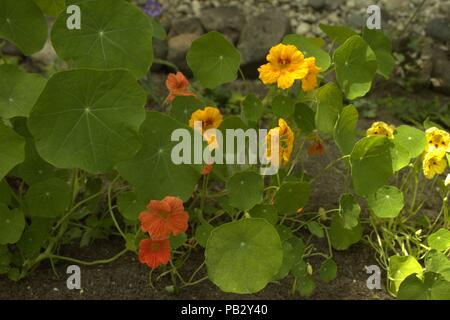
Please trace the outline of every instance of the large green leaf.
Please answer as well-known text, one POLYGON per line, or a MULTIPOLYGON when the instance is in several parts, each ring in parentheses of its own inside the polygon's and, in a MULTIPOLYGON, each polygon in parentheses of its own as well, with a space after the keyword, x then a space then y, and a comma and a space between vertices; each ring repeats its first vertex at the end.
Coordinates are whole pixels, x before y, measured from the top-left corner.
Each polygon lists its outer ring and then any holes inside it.
POLYGON ((365 137, 356 143, 350 157, 353 185, 356 192, 360 195, 370 195, 374 193, 380 188, 386 184, 393 173, 392 162, 390 150, 391 143, 388 138, 377 136, 372 137, 365 137))
POLYGON ((191 117, 192 113, 198 109, 203 109, 203 104, 198 100, 194 97, 188 96, 178 96, 173 100, 170 111, 170 115, 177 120, 184 124, 188 124, 191 117))
POLYGON ((367 200, 369 208, 374 212, 374 214, 380 218, 393 218, 397 217, 403 208, 404 204, 404 200, 403 193, 399 189, 394 186, 384 186, 373 194, 368 196, 367 200))
POLYGON ((118 209, 122 216, 127 219, 134 222, 138 220, 139 214, 145 210, 146 206, 146 202, 141 199, 139 199, 136 193, 132 191, 120 194, 117 198, 117 203, 118 209))
POLYGON ((55 218, 62 215, 69 206, 71 201, 71 190, 68 184, 64 181, 57 178, 53 178, 35 184, 30 187, 25 196, 25 202, 27 210, 31 216, 47 218, 55 218))
POLYGON ((242 103, 242 106, 243 114, 246 120, 251 122, 255 122, 259 121, 263 113, 264 109, 262 102, 252 93, 248 94, 242 103))
POLYGON ((20 238, 25 227, 25 220, 23 212, 16 210, 11 210, 4 204, 0 204, 0 245, 11 244, 16 243, 20 238))
POLYGON ((11 189, 9 185, 5 180, 1 180, 0 183, 0 203, 7 205, 10 205, 11 201, 12 193, 11 189))
MULTIPOLYGON (((175 165, 171 157, 172 149, 179 143, 176 141, 171 141, 172 132, 177 129, 186 129, 189 133, 189 139, 194 135, 190 129, 185 125, 166 115, 158 112, 148 112, 147 117, 141 128, 144 143, 142 147, 133 159, 122 162, 117 167, 121 176, 131 183, 139 197, 146 201, 153 199, 161 199, 168 195, 177 196, 186 201, 191 196, 195 186, 200 176, 199 170, 196 170, 193 165, 187 164, 175 165)), ((187 145, 191 146, 191 141, 187 141, 187 145)))
POLYGON ((352 36, 343 43, 334 53, 334 59, 336 67, 336 76, 339 84, 348 99, 353 99, 364 96, 371 88, 372 81, 377 69, 377 64, 375 54, 365 41, 359 36, 352 36))
POLYGON ((24 54, 29 55, 38 51, 43 47, 47 38, 47 22, 40 9, 33 1, 27 0, 0 0, 0 37, 8 40, 15 44, 24 54))
POLYGON ((282 184, 280 188, 275 195, 275 206, 280 214, 295 214, 297 210, 303 208, 306 204, 309 198, 310 189, 310 185, 306 182, 287 182, 282 184))
POLYGON ((320 131, 324 133, 332 133, 334 129, 337 118, 343 107, 343 97, 341 92, 337 86, 331 82, 323 86, 318 89, 316 95, 316 99, 317 105, 315 118, 316 128, 320 131))
POLYGON ((289 97, 281 95, 278 95, 273 98, 271 105, 274 115, 278 118, 283 118, 285 119, 290 117, 294 112, 295 104, 295 100, 289 97))
POLYGON ((342 109, 341 113, 340 113, 334 129, 334 135, 335 141, 340 150, 342 154, 347 155, 351 153, 356 142, 357 142, 356 127, 357 122, 359 117, 358 113, 356 109, 353 105, 348 105, 342 109))
POLYGON ((321 71, 326 71, 330 67, 331 63, 331 59, 328 53, 319 46, 317 44, 313 39, 307 38, 300 35, 294 34, 288 34, 283 39, 283 44, 290 44, 296 46, 299 50, 303 52, 305 58, 312 57, 316 57, 316 65, 321 68, 321 71))
POLYGON ((438 251, 445 251, 449 249, 450 249, 450 231, 447 229, 442 228, 432 234, 429 235, 427 240, 430 247, 438 251))
POLYGON ((111 170, 116 163, 122 160, 131 158, 138 150, 140 143, 138 132, 139 128, 145 117, 144 105, 146 100, 145 92, 137 83, 131 73, 125 70, 102 71, 83 69, 61 72, 52 76, 31 112, 28 124, 35 141, 38 152, 45 160, 59 168, 70 168, 77 167, 93 173, 111 170))
POLYGON ((194 77, 205 87, 210 88, 214 88, 222 84, 233 81, 237 78, 237 74, 240 64, 240 53, 222 34, 212 31, 195 40, 192 44, 187 55, 187 62, 194 74, 194 77))
POLYGON ((262 202, 263 198, 263 187, 264 189, 263 177, 258 173, 251 171, 245 172, 240 172, 233 175, 230 179, 227 184, 227 189, 229 193, 229 197, 230 205, 241 210, 248 210, 258 204, 262 202))
POLYGON ((338 270, 336 263, 333 259, 326 259, 322 264, 320 268, 319 273, 321 280, 325 282, 330 282, 334 280, 336 278, 337 274, 337 268, 338 270))
POLYGON ((423 276, 423 271, 422 267, 415 257, 411 256, 393 256, 389 258, 389 264, 388 275, 390 282, 390 291, 395 294, 397 293, 401 283, 402 283, 405 278, 412 274, 417 274, 421 279, 423 276))
POLYGON ((322 31, 329 37, 330 37, 332 41, 338 44, 342 44, 349 38, 355 35, 357 35, 357 33, 351 29, 345 26, 334 26, 330 25, 320 24, 319 26, 322 31))
POLYGON ((251 217, 254 218, 261 218, 265 219, 270 223, 274 225, 276 225, 278 221, 279 217, 277 212, 274 207, 273 205, 258 204, 249 211, 251 217))
POLYGON ((24 160, 25 156, 25 139, 19 135, 11 128, 5 125, 0 121, 0 180, 12 169, 18 164, 24 160))
POLYGON ((301 103, 297 103, 295 107, 294 119, 296 123, 298 128, 306 135, 312 132, 316 128, 315 123, 315 114, 313 110, 306 104, 301 103))
POLYGON ((279 235, 274 227, 264 219, 256 219, 250 218, 225 224, 213 230, 207 244, 205 255, 209 279, 224 291, 229 292, 245 294, 258 292, 264 288, 273 278, 278 272, 282 264, 283 256, 283 250, 279 235))
POLYGON ((356 227, 359 223, 359 218, 361 210, 361 207, 352 195, 346 193, 341 196, 339 203, 340 203, 339 212, 343 220, 343 224, 344 228, 350 230, 356 227))
POLYGON ((81 28, 70 30, 66 25, 67 15, 62 14, 56 20, 51 33, 52 42, 57 53, 62 59, 72 60, 77 67, 91 67, 104 69, 123 68, 131 70, 136 77, 143 77, 149 69, 153 60, 152 37, 152 25, 146 14, 133 5, 125 1, 96 0, 98 1, 85 1, 78 3, 81 13, 81 28))
POLYGON ((14 65, 9 65, 5 64, 0 66, 0 117, 7 119, 15 117, 27 117, 31 109, 45 86, 46 80, 42 76, 35 74, 27 73, 14 65))
POLYGON ((394 134, 394 139, 392 139, 393 146, 392 147, 392 152, 394 171, 397 171, 403 168, 409 164, 411 159, 417 157, 422 154, 422 153, 425 148, 426 142, 425 133, 421 130, 405 125, 397 127, 394 134))
POLYGON ((450 258, 445 255, 442 253, 435 250, 431 250, 427 255, 425 261, 426 270, 429 271, 441 274, 445 280, 449 281, 450 283, 450 258))
POLYGON ((65 0, 34 0, 34 1, 41 9, 45 14, 52 16, 57 16, 65 7, 65 0))
POLYGON ((33 258, 37 256, 41 251, 45 244, 51 236, 51 231, 54 221, 53 219, 37 218, 33 217, 31 225, 26 226, 21 238, 18 242, 17 246, 20 250, 22 255, 27 258, 33 258))
POLYGON ((339 250, 345 250, 349 248, 353 244, 358 243, 362 236, 362 229, 361 224, 358 223, 354 228, 348 229, 348 224, 344 218, 340 214, 335 214, 332 219, 330 228, 329 233, 331 243, 334 249, 339 250))
POLYGON ((362 37, 368 44, 374 52, 376 56, 377 62, 378 67, 377 72, 382 75, 387 79, 390 75, 395 65, 395 60, 392 54, 392 47, 391 40, 385 35, 383 31, 375 29, 370 29, 365 27, 363 31, 362 37))
POLYGON ((426 272, 422 281, 415 273, 409 276, 401 283, 397 297, 398 299, 403 300, 450 300, 450 282, 446 281, 443 277, 436 273, 430 272, 426 272))

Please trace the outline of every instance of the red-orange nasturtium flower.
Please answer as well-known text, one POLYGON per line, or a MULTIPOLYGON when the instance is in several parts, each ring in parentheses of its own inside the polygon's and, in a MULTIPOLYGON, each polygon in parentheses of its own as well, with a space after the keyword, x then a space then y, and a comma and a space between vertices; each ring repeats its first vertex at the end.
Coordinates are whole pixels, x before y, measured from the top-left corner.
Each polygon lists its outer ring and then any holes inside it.
POLYGON ((321 156, 324 154, 325 150, 325 148, 320 138, 316 137, 313 142, 309 146, 307 151, 310 156, 321 156))
POLYGON ((141 263, 146 264, 151 268, 154 269, 161 265, 165 265, 169 262, 170 256, 170 243, 168 239, 160 240, 145 239, 141 241, 139 247, 139 259, 141 263))
POLYGON ((202 168, 201 173, 203 175, 207 175, 211 172, 213 168, 213 164, 212 163, 208 163, 210 164, 207 164, 202 168))
POLYGON ((176 236, 186 231, 188 227, 188 221, 189 217, 187 212, 184 209, 183 202, 179 197, 167 196, 161 201, 155 200, 151 200, 147 206, 147 210, 141 213, 139 217, 141 224, 142 231, 148 232, 153 240, 159 240, 166 239, 171 235, 176 236))
POLYGON ((178 71, 176 74, 172 73, 168 75, 165 83, 169 93, 168 97, 166 99, 167 102, 171 103, 176 96, 195 96, 195 94, 190 92, 189 89, 189 82, 186 78, 182 73, 178 71))

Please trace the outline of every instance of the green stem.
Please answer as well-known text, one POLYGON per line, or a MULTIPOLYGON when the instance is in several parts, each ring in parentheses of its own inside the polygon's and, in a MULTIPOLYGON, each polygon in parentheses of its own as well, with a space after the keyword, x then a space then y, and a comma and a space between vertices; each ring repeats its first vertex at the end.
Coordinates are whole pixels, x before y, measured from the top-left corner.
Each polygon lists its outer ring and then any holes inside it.
POLYGON ((116 260, 129 251, 125 249, 120 252, 111 258, 93 261, 87 261, 79 260, 74 258, 56 255, 50 254, 48 258, 55 259, 71 262, 81 265, 90 266, 110 263, 116 260))
POLYGON ((115 226, 118 231, 122 237, 125 241, 127 240, 124 233, 121 228, 117 221, 113 211, 112 204, 112 191, 113 185, 117 182, 120 177, 118 174, 113 181, 109 184, 108 189, 108 194, 107 192, 108 198, 108 210, 115 226))

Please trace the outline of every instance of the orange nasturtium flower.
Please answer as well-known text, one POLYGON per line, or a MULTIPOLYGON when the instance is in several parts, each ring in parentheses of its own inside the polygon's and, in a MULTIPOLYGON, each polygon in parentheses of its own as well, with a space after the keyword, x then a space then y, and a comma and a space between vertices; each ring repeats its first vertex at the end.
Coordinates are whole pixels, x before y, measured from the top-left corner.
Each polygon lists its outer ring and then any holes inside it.
POLYGON ((294 84, 295 80, 301 80, 308 74, 309 70, 308 66, 305 62, 303 53, 293 45, 278 44, 270 49, 269 53, 266 58, 268 63, 263 65, 258 68, 259 74, 259 79, 265 84, 272 84, 277 83, 277 86, 282 89, 288 89, 294 84))
POLYGON ((394 138, 394 133, 395 127, 384 122, 380 121, 376 122, 374 122, 371 127, 367 130, 367 136, 385 136, 389 138, 390 139, 394 138))
POLYGON ((301 79, 303 91, 308 92, 312 91, 313 90, 317 87, 318 82, 317 81, 317 74, 319 74, 321 70, 321 68, 317 67, 316 64, 316 60, 313 56, 308 58, 304 59, 304 61, 308 68, 308 74, 302 79, 301 79))
POLYGON ((189 215, 184 209, 183 202, 179 197, 167 196, 161 201, 155 200, 151 200, 147 207, 147 210, 141 213, 139 217, 141 224, 142 231, 148 232, 153 240, 159 240, 166 239, 171 235, 175 236, 187 231, 189 215))
POLYGON ((315 137, 313 141, 310 146, 309 146, 307 151, 310 156, 321 156, 324 154, 325 150, 325 148, 320 138, 319 137, 315 137))
POLYGON ((442 174, 445 170, 447 166, 447 162, 445 158, 445 149, 435 149, 431 151, 426 153, 425 153, 423 161, 423 168, 424 176, 428 179, 433 179, 436 174, 442 174))
MULTIPOLYGON (((189 126, 194 129, 195 125, 195 122, 202 122, 202 133, 205 133, 206 130, 213 129, 217 129, 223 121, 223 116, 218 108, 208 106, 203 109, 199 109, 192 113, 191 117, 189 121, 189 126)), ((210 146, 211 147, 217 147, 216 138, 215 134, 208 133, 210 134, 204 134, 204 137, 210 146)))
POLYGON ((441 149, 447 152, 450 152, 450 134, 447 132, 443 130, 439 129, 435 127, 432 127, 426 130, 426 136, 427 142, 426 151, 429 152, 434 150, 441 149))
POLYGON ((165 83, 169 93, 168 97, 166 99, 167 102, 171 103, 177 95, 178 96, 195 96, 195 94, 190 92, 189 89, 189 82, 186 78, 181 72, 177 72, 176 74, 172 73, 168 75, 165 83))
POLYGON ((139 259, 141 263, 146 264, 151 268, 154 269, 161 265, 165 265, 169 262, 170 256, 170 243, 168 239, 158 240, 147 239, 143 239, 140 243, 139 248, 139 259))
MULTIPOLYGON (((269 130, 268 134, 266 138, 267 148, 267 153, 266 155, 268 159, 274 161, 272 154, 272 136, 275 136, 279 149, 279 162, 283 165, 288 163, 293 149, 294 141, 294 136, 293 132, 284 119, 280 118, 278 121, 279 126, 269 130)), ((279 165, 279 163, 274 163, 275 165, 279 165)))

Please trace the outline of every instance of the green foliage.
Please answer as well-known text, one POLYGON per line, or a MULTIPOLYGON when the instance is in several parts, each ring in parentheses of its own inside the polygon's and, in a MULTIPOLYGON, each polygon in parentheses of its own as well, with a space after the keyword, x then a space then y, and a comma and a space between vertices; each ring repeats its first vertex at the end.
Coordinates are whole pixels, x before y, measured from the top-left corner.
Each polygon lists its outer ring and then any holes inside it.
POLYGON ((263 289, 267 284, 278 272, 282 264, 283 256, 283 251, 280 239, 274 227, 269 223, 263 219, 255 219, 251 218, 225 224, 213 230, 207 244, 205 255, 209 278, 225 292, 242 293, 254 293, 263 289))
POLYGON ((412 256, 392 256, 389 260, 389 264, 388 277, 390 281, 390 291, 395 294, 397 294, 401 284, 408 276, 416 274, 419 278, 423 278, 423 271, 422 267, 416 259, 412 256))
POLYGON ((310 189, 310 185, 306 182, 287 182, 282 184, 280 188, 277 192, 275 196, 275 206, 280 214, 293 214, 299 209, 304 207, 309 198, 310 189))
POLYGON ((258 204, 262 202, 263 198, 263 190, 264 186, 262 177, 259 173, 248 171, 250 172, 241 172, 237 173, 232 176, 227 184, 227 188, 229 192, 229 201, 230 205, 242 210, 248 210, 258 204))
POLYGON ((403 193, 397 188, 393 186, 384 186, 378 190, 373 194, 368 196, 367 200, 369 208, 373 211, 375 215, 381 218, 393 218, 397 217, 403 208, 404 204, 404 200, 403 193))
POLYGON ((291 34, 283 37, 283 43, 295 45, 298 49, 302 51, 305 57, 306 58, 311 57, 315 57, 317 66, 323 70, 321 71, 326 71, 330 67, 331 63, 331 59, 328 53, 324 50, 312 39, 304 37, 300 35, 295 34, 291 34))
POLYGON ((433 234, 429 235, 428 239, 428 243, 431 248, 436 250, 439 251, 445 251, 449 249, 450 249, 450 230, 441 228, 433 234))
POLYGON ((25 220, 23 212, 16 209, 11 210, 4 204, 0 204, 0 245, 13 244, 17 242, 21 237, 23 231, 25 227, 25 220))
POLYGON ((348 105, 342 109, 336 122, 334 129, 334 139, 342 154, 347 155, 351 153, 356 142, 357 142, 356 127, 357 122, 359 117, 358 113, 356 109, 353 105, 348 105))
POLYGON ((315 121, 316 127, 320 132, 327 133, 332 133, 334 129, 337 118, 343 107, 343 98, 342 93, 339 89, 335 84, 331 82, 318 89, 316 95, 317 106, 316 107, 315 121))
POLYGON ((228 40, 224 36, 217 32, 213 31, 206 34, 195 40, 192 44, 187 56, 187 62, 194 74, 194 76, 205 88, 215 88, 220 85, 232 81, 236 79, 240 63, 240 54, 228 40))
POLYGON ((13 168, 24 160, 25 156, 25 140, 19 135, 11 128, 7 126, 0 122, 0 160, 1 158, 0 167, 0 180, 13 168))

